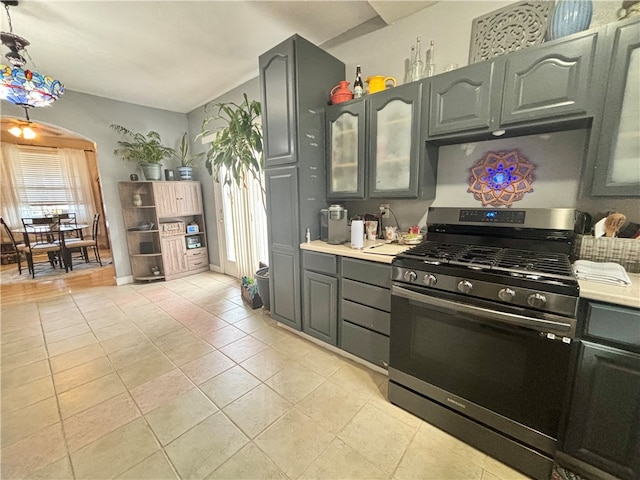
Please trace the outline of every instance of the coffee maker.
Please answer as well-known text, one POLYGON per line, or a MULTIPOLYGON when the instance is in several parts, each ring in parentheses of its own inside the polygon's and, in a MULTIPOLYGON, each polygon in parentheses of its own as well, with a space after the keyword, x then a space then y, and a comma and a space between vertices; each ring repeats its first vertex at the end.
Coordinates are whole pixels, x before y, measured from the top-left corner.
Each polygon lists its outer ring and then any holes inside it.
POLYGON ((320 212, 320 239, 330 244, 339 245, 347 241, 347 211, 342 205, 332 205, 327 209, 322 209, 320 212))

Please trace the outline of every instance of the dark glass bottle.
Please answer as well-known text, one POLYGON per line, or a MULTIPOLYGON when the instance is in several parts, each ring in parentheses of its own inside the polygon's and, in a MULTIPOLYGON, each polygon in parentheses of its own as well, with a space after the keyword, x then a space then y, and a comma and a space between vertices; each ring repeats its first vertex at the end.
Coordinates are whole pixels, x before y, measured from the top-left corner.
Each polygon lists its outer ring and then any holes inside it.
POLYGON ((354 98, 358 98, 363 96, 364 92, 364 88, 363 83, 361 76, 361 68, 359 64, 356 69, 356 77, 353 85, 354 87, 354 98))

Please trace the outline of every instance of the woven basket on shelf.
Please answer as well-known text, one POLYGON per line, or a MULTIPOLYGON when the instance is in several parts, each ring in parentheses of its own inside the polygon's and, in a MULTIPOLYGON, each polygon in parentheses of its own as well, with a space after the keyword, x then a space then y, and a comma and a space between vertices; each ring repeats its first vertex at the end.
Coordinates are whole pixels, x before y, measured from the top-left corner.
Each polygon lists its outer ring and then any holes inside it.
POLYGON ((181 235, 185 233, 185 223, 180 221, 176 222, 169 222, 160 224, 161 229, 160 232, 162 236, 170 236, 181 235))
POLYGON ((614 262, 623 266, 628 273, 640 273, 640 239, 633 239, 602 237, 596 238, 592 236, 581 235, 577 235, 575 245, 576 258, 598 262, 614 262))

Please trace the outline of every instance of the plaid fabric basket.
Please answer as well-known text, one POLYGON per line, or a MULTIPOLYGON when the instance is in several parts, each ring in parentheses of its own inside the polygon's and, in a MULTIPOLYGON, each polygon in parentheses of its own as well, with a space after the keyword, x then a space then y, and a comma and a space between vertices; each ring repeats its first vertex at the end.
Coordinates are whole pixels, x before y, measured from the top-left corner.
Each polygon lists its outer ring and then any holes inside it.
POLYGON ((575 250, 576 258, 598 262, 614 262, 623 266, 628 273, 640 273, 640 239, 633 239, 602 237, 596 238, 592 236, 582 235, 576 235, 575 250))

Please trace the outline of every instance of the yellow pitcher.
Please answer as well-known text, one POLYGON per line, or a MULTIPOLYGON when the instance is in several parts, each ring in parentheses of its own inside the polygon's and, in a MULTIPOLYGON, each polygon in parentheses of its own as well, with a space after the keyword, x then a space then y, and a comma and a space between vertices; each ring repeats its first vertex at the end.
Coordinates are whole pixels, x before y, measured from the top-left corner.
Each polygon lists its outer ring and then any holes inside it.
POLYGON ((377 75, 375 76, 371 76, 365 79, 369 86, 369 95, 386 89, 387 87, 387 82, 392 82, 392 86, 395 87, 397 84, 395 77, 385 77, 381 75, 377 75))

